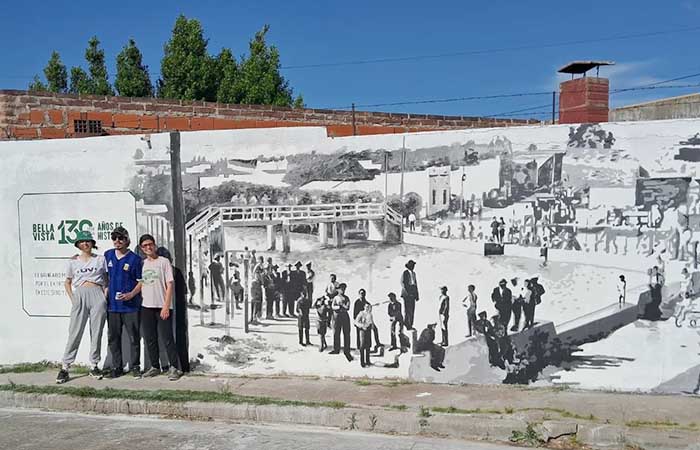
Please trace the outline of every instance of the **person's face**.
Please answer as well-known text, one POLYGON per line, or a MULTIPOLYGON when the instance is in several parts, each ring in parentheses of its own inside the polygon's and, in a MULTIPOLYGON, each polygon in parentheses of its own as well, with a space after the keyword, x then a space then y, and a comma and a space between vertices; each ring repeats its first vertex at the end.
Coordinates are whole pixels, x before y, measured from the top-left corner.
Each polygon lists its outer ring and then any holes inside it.
POLYGON ((365 290, 361 289, 360 291, 359 289, 359 294, 360 298, 364 299, 366 295, 366 294, 365 290))
POLYGON ((366 304, 364 308, 365 311, 367 312, 371 312, 372 308, 370 304, 366 304))
POLYGON ((147 240, 140 244, 141 251, 142 250, 146 256, 151 257, 156 257, 156 247, 155 243, 151 240, 147 240))
POLYGON ((91 241, 82 241, 78 243, 78 247, 82 252, 86 252, 87 253, 92 251, 93 246, 91 241))
POLYGON ((113 235, 112 238, 113 244, 116 250, 123 250, 127 248, 128 246, 128 238, 124 236, 118 235, 113 235))
POLYGON ((330 277, 330 281, 333 282, 337 281, 336 280, 336 276, 332 275, 330 277))

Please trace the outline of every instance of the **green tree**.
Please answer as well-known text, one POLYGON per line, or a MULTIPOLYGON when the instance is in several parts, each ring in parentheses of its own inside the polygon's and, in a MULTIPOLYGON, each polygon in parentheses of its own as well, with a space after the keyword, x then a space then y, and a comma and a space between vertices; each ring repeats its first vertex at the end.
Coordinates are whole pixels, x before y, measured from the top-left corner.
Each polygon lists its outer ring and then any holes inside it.
POLYGON ((82 68, 78 67, 72 67, 71 70, 70 85, 69 92, 72 94, 93 94, 92 85, 88 75, 82 68))
POLYGON ((241 94, 237 89, 236 83, 237 83, 239 72, 237 63, 230 49, 224 48, 217 57, 217 77, 219 80, 217 92, 217 101, 221 103, 239 103, 241 98, 241 94))
POLYGON ((187 19, 184 15, 180 15, 176 20, 170 40, 164 45, 164 55, 161 61, 161 79, 158 86, 158 95, 164 98, 191 100, 202 100, 215 101, 217 93, 216 62, 207 52, 208 40, 204 38, 203 28, 197 19, 187 19))
POLYGON ((235 85, 236 90, 242 93, 241 103, 248 104, 266 104, 282 106, 303 105, 303 99, 299 97, 293 101, 293 92, 288 83, 279 71, 281 66, 278 49, 274 46, 268 46, 265 39, 270 25, 265 25, 249 43, 250 54, 242 59, 240 66, 240 75, 235 85))
POLYGON ((30 84, 28 88, 29 91, 36 92, 44 92, 48 91, 48 88, 38 76, 39 75, 35 75, 32 82, 30 84))
POLYGON ((141 53, 133 39, 129 39, 128 43, 117 56, 117 72, 114 85, 120 96, 135 97, 151 97, 153 94, 153 89, 148 72, 148 67, 143 64, 143 58, 141 53))
POLYGON ((49 60, 46 66, 43 70, 47 83, 43 83, 38 76, 35 76, 29 87, 29 91, 46 91, 60 93, 66 92, 68 83, 68 77, 66 67, 61 60, 58 52, 53 51, 49 60))
POLYGON ((44 74, 45 74, 49 91, 58 93, 65 92, 67 88, 67 79, 68 79, 66 67, 61 60, 58 52, 54 51, 51 56, 47 65, 44 69, 44 74))
POLYGON ((100 42, 95 35, 88 41, 88 46, 85 52, 85 58, 88 63, 88 69, 90 76, 91 93, 97 95, 114 95, 114 91, 108 80, 108 73, 106 68, 104 51, 99 46, 100 42))

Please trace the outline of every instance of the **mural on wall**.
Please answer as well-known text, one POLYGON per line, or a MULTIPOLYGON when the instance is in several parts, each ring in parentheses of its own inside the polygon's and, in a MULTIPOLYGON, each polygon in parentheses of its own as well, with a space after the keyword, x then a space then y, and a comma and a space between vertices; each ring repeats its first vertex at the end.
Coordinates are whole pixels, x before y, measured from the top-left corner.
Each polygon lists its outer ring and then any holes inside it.
MULTIPOLYGON (((187 254, 186 280, 190 351, 193 370, 210 372, 388 377, 447 383, 505 383, 681 393, 695 390, 700 376, 700 309, 695 300, 700 279, 697 268, 700 219, 696 161, 687 155, 700 128, 700 121, 680 121, 489 129, 331 139, 305 129, 183 133, 181 158, 187 254)), ((150 230, 164 246, 172 246, 170 164, 164 139, 158 145, 143 140, 129 153, 135 170, 123 186, 137 199, 139 233, 150 230)))

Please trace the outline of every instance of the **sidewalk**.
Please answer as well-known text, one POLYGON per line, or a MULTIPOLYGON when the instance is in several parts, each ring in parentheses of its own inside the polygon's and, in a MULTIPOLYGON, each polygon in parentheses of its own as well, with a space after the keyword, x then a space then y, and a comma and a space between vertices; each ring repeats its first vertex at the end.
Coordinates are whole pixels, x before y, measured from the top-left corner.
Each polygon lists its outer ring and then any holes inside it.
POLYGON ((293 423, 405 434, 432 434, 456 438, 507 441, 514 431, 524 432, 529 424, 534 425, 542 437, 575 434, 577 441, 597 446, 614 446, 623 442, 633 442, 644 448, 700 448, 700 429, 699 424, 700 398, 693 396, 642 395, 509 386, 468 385, 463 386, 408 383, 404 381, 302 377, 233 377, 192 375, 173 383, 163 377, 135 380, 128 375, 116 380, 97 380, 78 375, 65 385, 55 386, 55 372, 0 374, 0 407, 27 407, 107 413, 139 413, 173 415, 196 419, 211 418, 224 420, 293 423), (104 388, 145 394, 171 390, 183 395, 173 402, 159 402, 131 396, 125 404, 119 404, 120 391, 104 391, 104 388), (202 399, 202 393, 245 396, 229 403, 225 398, 202 399), (115 399, 94 400, 94 391, 79 388, 95 388, 115 399), (34 391, 26 386, 46 387, 34 391), (46 395, 52 393, 69 395, 46 395))

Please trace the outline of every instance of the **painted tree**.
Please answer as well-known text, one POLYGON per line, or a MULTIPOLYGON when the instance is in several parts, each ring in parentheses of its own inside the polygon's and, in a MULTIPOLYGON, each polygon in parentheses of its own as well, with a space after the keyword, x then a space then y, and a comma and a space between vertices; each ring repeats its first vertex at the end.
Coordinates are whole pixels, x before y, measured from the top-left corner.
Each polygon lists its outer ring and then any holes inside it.
POLYGON ((85 58, 88 63, 88 70, 90 77, 91 93, 95 95, 114 95, 114 91, 108 80, 108 74, 105 62, 104 50, 99 47, 100 41, 95 35, 88 41, 88 46, 85 52, 85 58))
POLYGON ((158 84, 158 96, 165 98, 192 100, 202 100, 215 101, 217 92, 216 63, 207 51, 208 40, 204 38, 203 28, 197 19, 187 19, 184 15, 180 15, 176 20, 170 40, 165 44, 163 57, 161 61, 161 78, 158 84))
POLYGON ((293 99, 293 91, 288 82, 280 73, 280 61, 278 49, 274 46, 268 46, 266 42, 266 35, 270 28, 266 24, 249 43, 250 54, 242 59, 240 66, 240 73, 234 86, 234 90, 241 93, 240 103, 249 104, 267 104, 281 106, 303 106, 303 100, 301 96, 293 99))
POLYGON ((117 72, 114 85, 117 91, 120 96, 135 97, 151 97, 153 94, 153 87, 150 80, 147 66, 143 64, 143 57, 141 52, 133 39, 129 39, 127 44, 117 56, 116 64, 117 72))
POLYGON ((82 68, 78 67, 72 67, 71 72, 69 92, 72 94, 92 94, 93 92, 92 85, 88 75, 82 68))
POLYGON ((66 92, 68 81, 67 69, 61 60, 58 52, 53 51, 49 60, 46 66, 43 70, 47 83, 43 83, 38 76, 35 76, 29 87, 29 91, 46 91, 60 93, 66 92))

